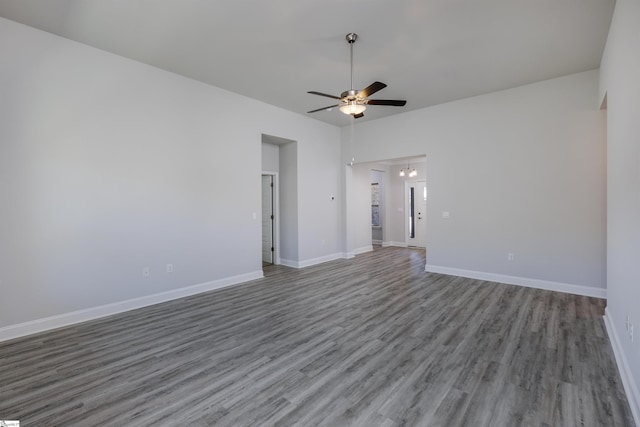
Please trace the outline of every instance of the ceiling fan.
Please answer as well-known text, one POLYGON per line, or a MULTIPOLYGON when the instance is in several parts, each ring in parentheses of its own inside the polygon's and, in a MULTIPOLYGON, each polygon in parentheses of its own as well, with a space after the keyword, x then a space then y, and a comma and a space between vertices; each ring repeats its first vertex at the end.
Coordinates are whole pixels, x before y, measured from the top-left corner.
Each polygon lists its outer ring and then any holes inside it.
POLYGON ((356 33, 347 33, 346 39, 350 46, 351 70, 351 89, 343 92, 340 97, 315 91, 309 91, 308 93, 340 100, 339 104, 334 105, 310 111, 307 113, 312 113, 339 107, 340 111, 347 115, 351 115, 355 118, 363 117, 367 105, 404 106, 407 102, 404 100, 378 100, 368 99, 369 96, 386 87, 386 84, 376 81, 364 89, 359 91, 353 89, 353 45, 358 37, 356 33))

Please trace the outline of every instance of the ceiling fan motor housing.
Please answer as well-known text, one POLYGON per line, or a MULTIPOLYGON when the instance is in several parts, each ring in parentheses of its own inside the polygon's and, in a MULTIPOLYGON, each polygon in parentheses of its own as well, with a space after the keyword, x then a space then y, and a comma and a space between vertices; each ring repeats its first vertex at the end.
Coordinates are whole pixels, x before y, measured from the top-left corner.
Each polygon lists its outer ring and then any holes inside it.
POLYGON ((352 89, 350 89, 350 90, 342 92, 342 94, 340 96, 344 102, 346 102, 350 100, 354 100, 357 98, 357 94, 359 91, 352 89))

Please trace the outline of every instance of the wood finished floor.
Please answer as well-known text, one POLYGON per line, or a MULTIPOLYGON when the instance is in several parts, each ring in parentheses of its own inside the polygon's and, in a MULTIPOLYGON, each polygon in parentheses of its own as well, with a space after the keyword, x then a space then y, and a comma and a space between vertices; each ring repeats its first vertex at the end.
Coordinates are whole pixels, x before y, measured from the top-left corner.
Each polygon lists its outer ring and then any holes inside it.
POLYGON ((266 269, 264 279, 0 344, 0 419, 21 419, 21 426, 270 426, 347 426, 634 426, 602 320, 604 300, 423 272, 425 251, 386 247, 350 260, 339 260, 299 270, 276 266, 266 269))

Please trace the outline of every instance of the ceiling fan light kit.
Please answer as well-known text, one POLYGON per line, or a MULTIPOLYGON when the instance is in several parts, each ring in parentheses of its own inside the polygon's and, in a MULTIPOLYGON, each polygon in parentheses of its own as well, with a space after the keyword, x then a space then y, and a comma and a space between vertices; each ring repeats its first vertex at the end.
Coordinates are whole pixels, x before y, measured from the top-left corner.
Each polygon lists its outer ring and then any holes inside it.
POLYGON ((353 89, 353 45, 358 37, 356 33, 347 33, 346 39, 350 46, 350 55, 351 89, 343 92, 340 97, 316 91, 310 91, 307 93, 332 98, 340 101, 339 104, 308 111, 308 113, 312 113, 332 109, 338 106, 342 113, 358 118, 363 117, 367 105, 405 106, 406 100, 372 100, 367 98, 371 95, 386 87, 386 84, 377 81, 360 91, 353 89))
POLYGON ((357 101, 353 100, 355 101, 350 101, 341 105, 339 108, 342 113, 349 115, 358 115, 362 113, 366 110, 366 106, 362 104, 358 104, 357 101))

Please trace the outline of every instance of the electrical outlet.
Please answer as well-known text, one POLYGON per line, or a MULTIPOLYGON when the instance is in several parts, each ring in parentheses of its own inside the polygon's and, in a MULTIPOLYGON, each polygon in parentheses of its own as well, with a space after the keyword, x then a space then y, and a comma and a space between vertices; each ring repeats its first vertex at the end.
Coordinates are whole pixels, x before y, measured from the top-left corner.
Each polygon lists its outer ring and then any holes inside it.
POLYGON ((150 269, 149 267, 145 267, 144 269, 143 267, 143 276, 146 277, 150 276, 150 269))
POLYGON ((174 264, 167 264, 166 267, 166 272, 169 273, 173 273, 174 270, 173 265, 174 264))
POLYGON ((507 258, 508 261, 514 261, 515 257, 514 253, 508 253, 507 258))
POLYGON ((632 343, 634 340, 634 328, 633 323, 630 323, 629 326, 629 336, 632 343))

